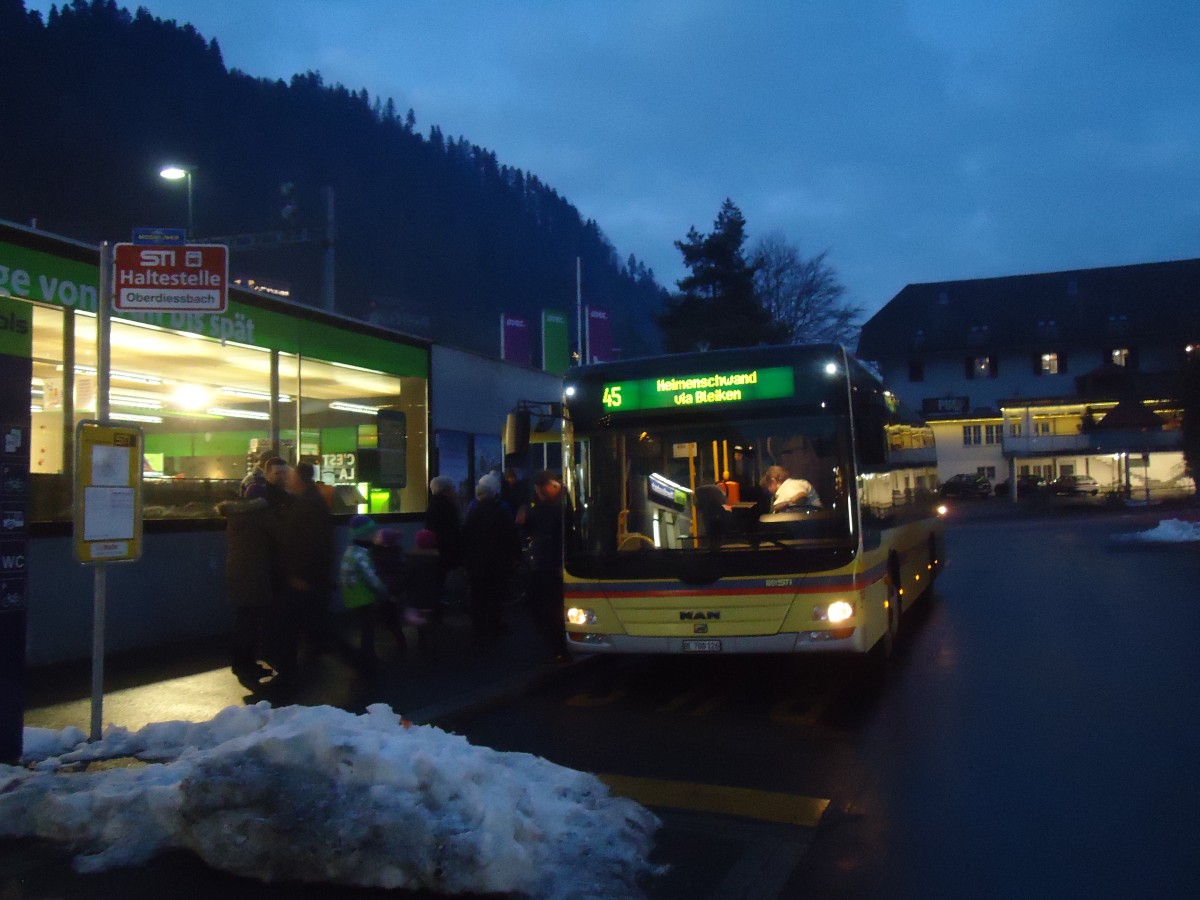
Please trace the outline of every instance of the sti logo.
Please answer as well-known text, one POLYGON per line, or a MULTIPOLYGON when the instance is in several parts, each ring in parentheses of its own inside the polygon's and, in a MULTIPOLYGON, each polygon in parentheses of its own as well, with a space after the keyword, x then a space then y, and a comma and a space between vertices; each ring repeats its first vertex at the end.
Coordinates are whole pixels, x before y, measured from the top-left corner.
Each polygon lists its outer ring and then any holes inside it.
POLYGON ((173 249, 144 249, 140 251, 140 260, 142 265, 146 267, 154 267, 167 266, 174 267, 176 263, 177 251, 173 249))

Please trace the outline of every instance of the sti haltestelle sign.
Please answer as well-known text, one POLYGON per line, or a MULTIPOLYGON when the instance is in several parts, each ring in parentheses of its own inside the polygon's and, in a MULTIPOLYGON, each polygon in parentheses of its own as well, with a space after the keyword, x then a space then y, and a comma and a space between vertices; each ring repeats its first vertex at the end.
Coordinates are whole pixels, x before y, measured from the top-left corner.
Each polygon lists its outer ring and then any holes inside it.
POLYGON ((124 311, 191 311, 222 312, 226 309, 228 280, 227 247, 219 244, 191 244, 180 246, 119 243, 114 245, 114 308, 124 311))

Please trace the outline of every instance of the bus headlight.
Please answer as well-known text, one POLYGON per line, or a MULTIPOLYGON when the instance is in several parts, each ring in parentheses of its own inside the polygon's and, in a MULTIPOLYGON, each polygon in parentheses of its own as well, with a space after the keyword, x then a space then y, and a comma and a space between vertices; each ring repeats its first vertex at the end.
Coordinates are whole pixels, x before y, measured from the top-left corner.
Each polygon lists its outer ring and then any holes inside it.
POLYGON ((573 607, 566 610, 566 619, 569 624, 580 626, 585 625, 594 625, 597 620, 594 610, 573 607))
POLYGON ((813 614, 813 620, 824 621, 832 623, 840 623, 846 621, 854 616, 854 605, 844 600, 836 600, 825 606, 814 607, 813 614))

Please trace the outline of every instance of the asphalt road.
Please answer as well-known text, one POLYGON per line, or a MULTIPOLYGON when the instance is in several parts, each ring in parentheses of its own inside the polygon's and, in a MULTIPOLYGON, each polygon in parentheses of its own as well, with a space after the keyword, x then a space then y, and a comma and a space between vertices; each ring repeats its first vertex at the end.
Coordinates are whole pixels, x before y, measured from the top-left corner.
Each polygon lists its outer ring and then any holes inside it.
POLYGON ((905 623, 906 636, 887 684, 873 687, 845 664, 814 660, 688 659, 615 659, 593 669, 586 678, 478 717, 461 729, 472 740, 502 749, 525 751, 604 775, 619 790, 650 804, 665 818, 656 857, 672 869, 647 888, 653 897, 1013 897, 1200 897, 1200 778, 1196 774, 1200 719, 1194 713, 1200 670, 1196 641, 1200 547, 1121 549, 1111 543, 1113 534, 1149 529, 1162 515, 1094 512, 1074 517, 952 519, 947 539, 949 561, 929 602, 905 623))
MULTIPOLYGON (((898 656, 885 684, 869 682, 843 660, 769 658, 614 659, 571 669, 529 694, 509 693, 454 722, 454 729, 496 749, 530 752, 601 775, 618 791, 652 806, 664 820, 654 858, 670 868, 646 888, 651 898, 1041 898, 1200 897, 1200 779, 1195 774, 1200 722, 1194 711, 1200 664, 1195 641, 1200 546, 1118 550, 1113 534, 1148 529, 1169 513, 1119 514, 1096 509, 1027 517, 990 502, 950 516, 947 561, 930 601, 906 619, 898 656)), ((42 842, 15 841, 0 847, 0 896, 7 900, 60 897, 372 897, 413 895, 315 885, 267 885, 214 872, 183 853, 160 858, 140 868, 84 877, 71 872, 68 854, 42 842)), ((222 672, 193 675, 207 685, 222 672)))

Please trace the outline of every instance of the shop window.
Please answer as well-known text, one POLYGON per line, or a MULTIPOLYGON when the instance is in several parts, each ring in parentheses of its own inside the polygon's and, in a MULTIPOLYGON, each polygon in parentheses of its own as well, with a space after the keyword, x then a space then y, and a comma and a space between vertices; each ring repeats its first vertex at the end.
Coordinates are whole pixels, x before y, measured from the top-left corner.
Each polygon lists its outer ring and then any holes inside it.
POLYGON ((299 367, 300 401, 298 411, 301 456, 309 459, 318 467, 322 481, 333 486, 341 506, 375 514, 424 511, 428 493, 424 434, 427 415, 426 381, 422 378, 394 376, 348 365, 301 358, 299 367))
MULTIPOLYGON (((139 426, 145 437, 143 468, 144 519, 212 518, 217 502, 238 497, 242 478, 261 450, 272 444, 272 411, 278 424, 278 452, 291 463, 303 458, 318 462, 323 480, 362 486, 361 507, 380 512, 424 510, 427 491, 425 436, 427 381, 423 378, 404 378, 170 329, 159 325, 121 318, 111 321, 110 419, 139 426), (336 469, 323 465, 327 454, 349 453, 355 465, 336 469), (371 472, 358 470, 358 450, 369 449, 371 472), (278 376, 276 397, 271 392, 273 366, 278 376)), ((72 515, 72 444, 76 422, 97 417, 96 317, 92 314, 35 305, 31 402, 33 433, 31 520, 68 522, 72 515)), ((358 503, 334 511, 355 511, 358 503)))

